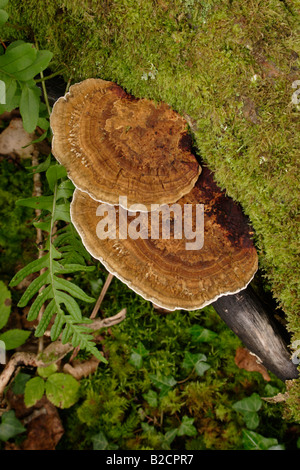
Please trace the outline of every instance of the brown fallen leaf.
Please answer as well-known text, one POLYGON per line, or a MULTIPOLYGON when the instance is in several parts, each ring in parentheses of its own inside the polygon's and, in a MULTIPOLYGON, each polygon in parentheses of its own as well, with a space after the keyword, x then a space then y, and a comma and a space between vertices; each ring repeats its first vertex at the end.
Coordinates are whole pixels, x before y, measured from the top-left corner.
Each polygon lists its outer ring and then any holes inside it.
POLYGON ((259 363, 257 357, 253 354, 249 353, 251 352, 245 348, 240 347, 236 349, 235 361, 236 365, 241 369, 244 369, 251 372, 258 372, 263 376, 264 380, 268 381, 272 380, 271 379, 266 369, 263 365, 259 363))
POLYGON ((9 389, 7 397, 10 407, 15 410, 16 417, 19 419, 26 428, 26 438, 18 445, 7 443, 5 450, 55 450, 56 447, 64 432, 62 424, 56 407, 44 396, 33 407, 27 408, 24 402, 23 395, 16 395, 9 389))

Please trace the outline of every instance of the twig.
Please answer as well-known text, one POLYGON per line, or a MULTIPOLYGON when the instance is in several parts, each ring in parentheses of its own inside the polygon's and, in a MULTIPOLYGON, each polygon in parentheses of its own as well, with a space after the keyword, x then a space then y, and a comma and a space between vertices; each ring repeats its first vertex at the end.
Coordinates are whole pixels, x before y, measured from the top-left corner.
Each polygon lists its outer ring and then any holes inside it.
POLYGON ((106 280, 104 285, 99 296, 92 312, 90 316, 91 319, 96 317, 94 316, 96 316, 98 312, 105 295, 114 276, 112 275, 114 274, 109 273, 106 280))
MULTIPOLYGON (((18 367, 22 366, 41 367, 46 366, 59 361, 71 351, 74 347, 69 343, 63 345, 59 339, 58 341, 53 342, 40 354, 20 352, 13 354, 0 376, 0 399, 1 399, 5 389, 12 377, 18 367), (49 358, 49 361, 46 359, 49 358)), ((111 317, 103 319, 96 319, 93 323, 85 325, 95 331, 102 328, 107 328, 124 320, 126 316, 126 307, 117 314, 111 317)))

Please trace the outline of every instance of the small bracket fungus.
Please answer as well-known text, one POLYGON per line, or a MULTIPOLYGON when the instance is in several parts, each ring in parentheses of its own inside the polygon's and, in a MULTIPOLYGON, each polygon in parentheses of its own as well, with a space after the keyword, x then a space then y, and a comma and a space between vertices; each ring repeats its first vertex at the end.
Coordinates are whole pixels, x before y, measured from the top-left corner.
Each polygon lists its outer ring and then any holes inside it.
MULTIPOLYGON (((182 232, 182 237, 176 235, 176 230, 170 231, 170 238, 151 237, 151 225, 154 212, 143 212, 144 225, 139 217, 142 213, 137 213, 137 217, 120 206, 103 205, 91 198, 88 194, 76 189, 71 206, 72 221, 80 235, 85 246, 94 258, 99 259, 109 271, 146 299, 163 308, 170 310, 180 309, 193 310, 201 308, 223 295, 235 293, 246 287, 253 277, 257 269, 258 261, 257 254, 250 236, 250 228, 240 208, 217 187, 209 171, 204 167, 202 173, 193 189, 179 200, 175 206, 191 205, 193 209, 190 213, 192 229, 196 236, 198 230, 195 211, 197 205, 204 204, 204 244, 197 249, 187 251, 185 243, 190 242, 182 232), (120 233, 120 218, 124 216, 126 212, 126 227, 130 233, 131 224, 140 225, 140 237, 125 236, 120 233), (101 220, 108 224, 107 237, 99 237, 99 229, 97 234, 97 226, 101 220), (108 214, 113 215, 109 219, 108 214)), ((175 215, 171 220, 171 226, 175 226, 175 215)), ((159 217, 162 224, 163 217, 159 217)))
POLYGON ((191 140, 187 132, 187 123, 181 116, 164 103, 156 104, 148 99, 135 99, 114 83, 98 79, 88 79, 70 87, 69 92, 54 104, 50 122, 53 133, 53 153, 56 158, 66 169, 70 178, 78 189, 89 194, 95 200, 112 204, 118 204, 119 194, 126 196, 128 204, 141 204, 141 210, 148 210, 151 204, 168 204, 176 201, 192 189, 201 171, 200 167, 195 157, 191 152, 191 140))

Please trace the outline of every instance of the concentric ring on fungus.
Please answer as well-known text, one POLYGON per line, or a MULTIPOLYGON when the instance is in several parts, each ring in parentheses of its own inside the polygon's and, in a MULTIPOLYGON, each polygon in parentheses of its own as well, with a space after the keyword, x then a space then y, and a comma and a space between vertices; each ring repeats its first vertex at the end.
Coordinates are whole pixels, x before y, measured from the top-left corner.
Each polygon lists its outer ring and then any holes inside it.
MULTIPOLYGON (((251 238, 251 230, 240 207, 216 186, 211 173, 204 167, 195 187, 186 195, 179 200, 177 204, 204 204, 204 244, 201 249, 189 251, 185 249, 186 238, 176 239, 171 235, 170 240, 160 239, 118 239, 118 230, 116 239, 99 239, 96 232, 100 217, 96 214, 99 203, 80 190, 75 190, 71 207, 72 222, 80 235, 85 246, 94 258, 99 259, 108 270, 141 296, 159 306, 169 310, 181 309, 192 310, 204 307, 223 295, 235 293, 245 288, 252 279, 258 267, 258 257, 251 238)), ((123 208, 115 207, 117 214, 123 208)), ((150 211, 146 216, 150 218, 150 211)), ((129 224, 132 217, 128 217, 129 224)))
POLYGON ((119 204, 119 195, 127 197, 127 205, 141 204, 140 210, 149 210, 151 204, 173 203, 189 192, 193 187, 202 169, 191 151, 191 140, 187 130, 187 122, 165 103, 156 104, 148 99, 135 99, 115 83, 98 79, 87 79, 70 87, 69 91, 65 96, 58 99, 54 105, 50 120, 53 136, 52 151, 57 160, 66 168, 69 177, 77 188, 89 194, 93 199, 111 204, 119 204))

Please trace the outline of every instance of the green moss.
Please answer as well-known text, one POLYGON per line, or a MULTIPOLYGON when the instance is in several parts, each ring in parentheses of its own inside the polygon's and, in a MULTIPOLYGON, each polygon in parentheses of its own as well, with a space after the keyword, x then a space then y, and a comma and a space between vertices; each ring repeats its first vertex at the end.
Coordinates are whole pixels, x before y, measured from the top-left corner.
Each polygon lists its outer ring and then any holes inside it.
POLYGON ((31 222, 34 217, 34 210, 18 207, 14 204, 19 198, 31 196, 33 187, 32 177, 25 171, 23 163, 10 161, 4 158, 0 162, 0 249, 1 255, 0 272, 1 278, 9 282, 17 270, 17 266, 22 266, 32 260, 32 256, 36 251, 34 240, 35 229, 32 227, 31 222))
POLYGON ((217 181, 235 199, 241 203, 255 230, 255 239, 259 253, 260 265, 276 299, 288 316, 289 328, 294 334, 299 335, 299 322, 295 314, 299 311, 299 274, 297 262, 297 226, 299 169, 297 165, 297 150, 299 146, 296 129, 297 108, 291 104, 292 82, 297 78, 295 70, 297 54, 295 5, 291 2, 268 1, 251 3, 183 0, 170 3, 162 0, 154 5, 152 1, 138 2, 132 0, 99 2, 93 1, 30 1, 11 0, 11 27, 5 29, 6 38, 22 37, 36 40, 40 46, 54 51, 53 70, 62 70, 66 80, 78 81, 92 76, 115 81, 135 95, 166 101, 179 112, 189 115, 194 123, 194 133, 201 157, 214 170, 217 181))
MULTIPOLYGON (((10 0, 10 26, 3 30, 2 39, 14 39, 21 38, 37 42, 40 48, 50 49, 54 54, 52 66, 53 71, 61 70, 66 81, 74 82, 90 77, 98 77, 116 82, 137 97, 146 97, 167 102, 175 109, 187 117, 200 157, 214 172, 216 180, 227 193, 241 204, 255 231, 255 242, 258 250, 260 267, 265 284, 286 314, 287 327, 292 334, 292 340, 300 339, 299 250, 299 167, 298 162, 299 134, 297 130, 298 107, 291 103, 293 81, 299 79, 298 69, 297 14, 297 2, 272 0, 251 2, 186 0, 166 1, 108 0, 104 2, 93 0, 58 1, 10 0)), ((108 315, 122 299, 116 297, 123 296, 129 308, 128 331, 116 330, 114 341, 107 340, 107 345, 114 360, 113 374, 118 380, 122 391, 142 393, 150 386, 149 377, 145 370, 138 371, 140 386, 134 379, 136 372, 126 360, 130 349, 140 341, 154 349, 148 364, 153 373, 161 369, 164 374, 178 374, 175 358, 179 362, 185 346, 186 334, 183 322, 195 318, 199 321, 204 313, 175 314, 176 321, 160 323, 160 317, 154 317, 147 301, 137 300, 133 293, 120 289, 120 293, 108 297, 104 306, 108 315), (133 326, 138 320, 140 329, 133 326), (177 330, 174 335, 170 325, 177 330)), ((217 430, 204 435, 195 445, 210 447, 222 447, 221 440, 234 446, 235 423, 231 423, 226 432, 219 429, 227 415, 226 403, 220 402, 223 408, 209 407, 211 415, 197 418, 202 426, 217 430)), ((229 386, 228 393, 238 393, 233 360, 229 361, 230 351, 236 340, 228 331, 222 330, 223 340, 219 342, 212 359, 213 366, 227 377, 227 381, 213 384, 217 391, 220 384, 229 386), (228 350, 224 345, 225 338, 229 341, 228 350)), ((294 394, 290 406, 298 406, 294 394)), ((237 375, 241 381, 245 379, 241 370, 237 375)), ((210 401, 219 399, 216 390, 210 401)), ((160 441, 156 436, 151 443, 160 441)), ((293 416, 300 416, 294 409, 293 416)))

